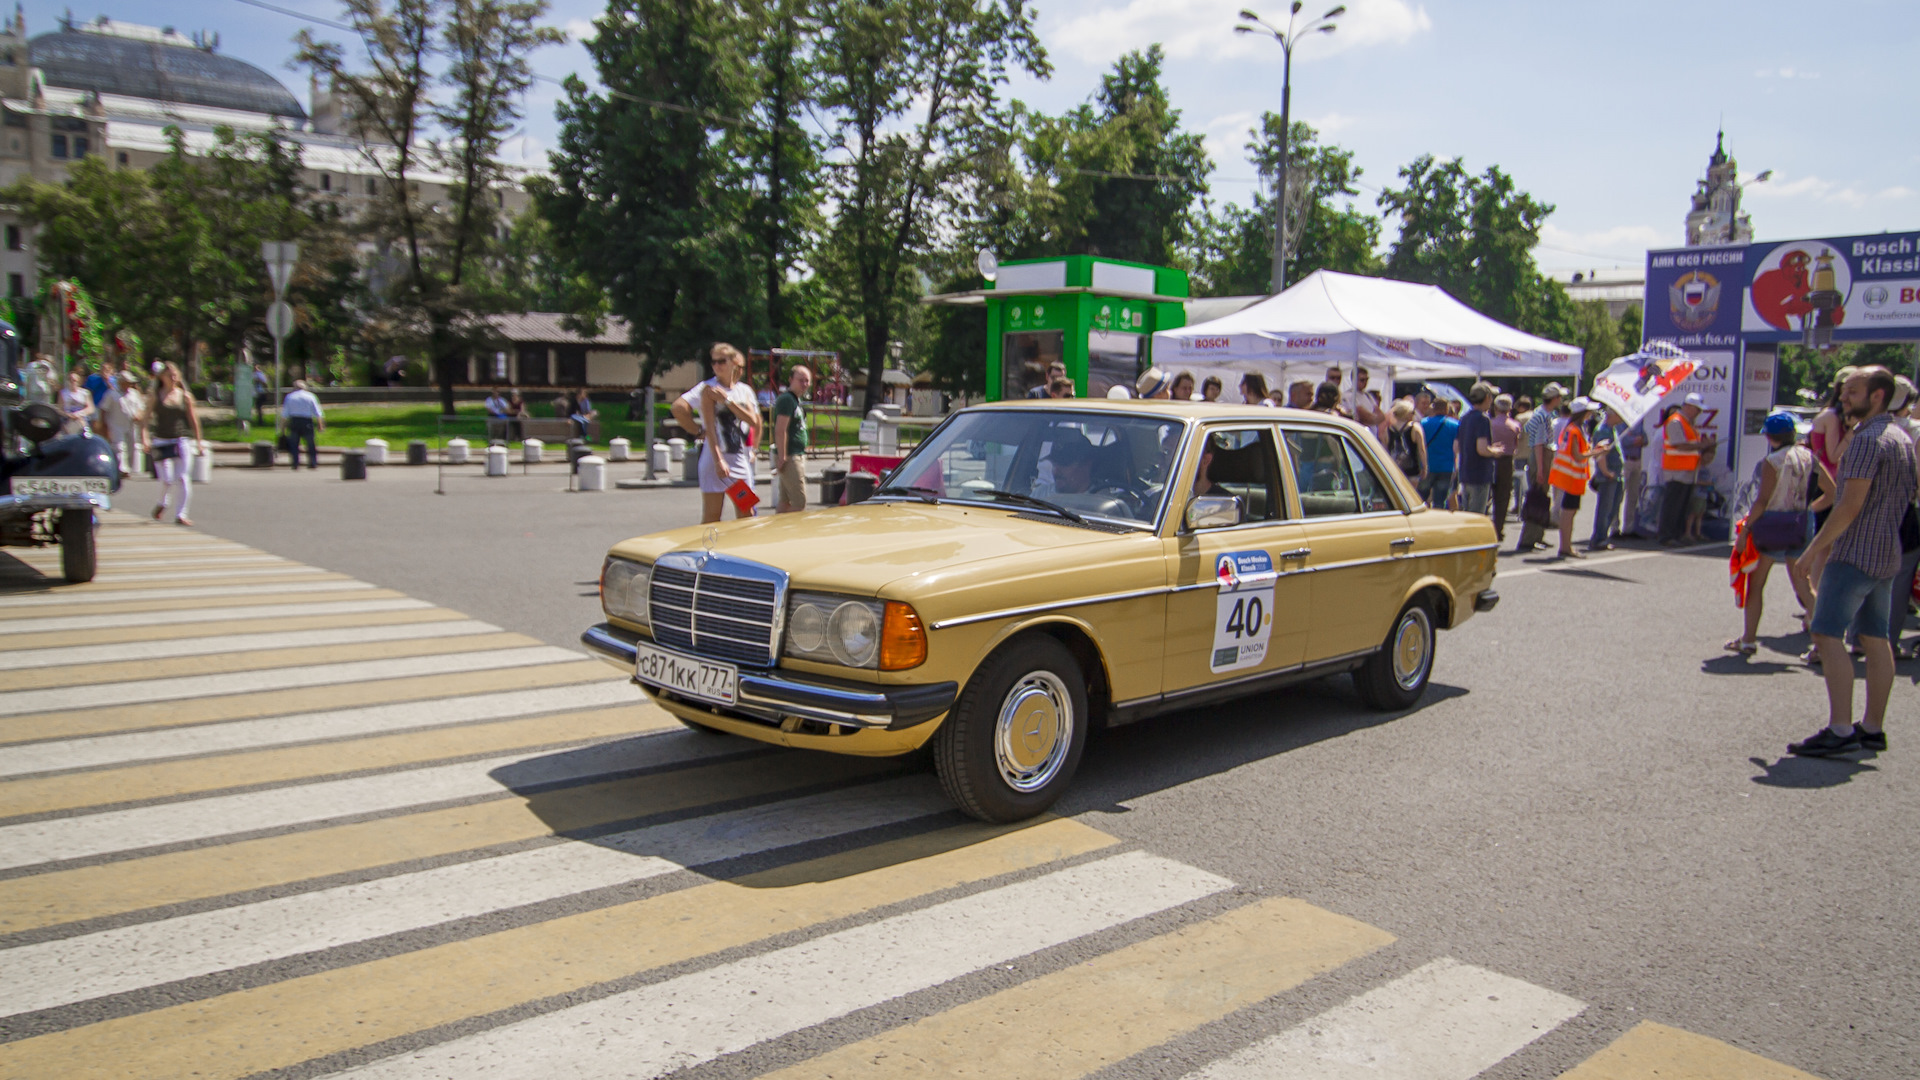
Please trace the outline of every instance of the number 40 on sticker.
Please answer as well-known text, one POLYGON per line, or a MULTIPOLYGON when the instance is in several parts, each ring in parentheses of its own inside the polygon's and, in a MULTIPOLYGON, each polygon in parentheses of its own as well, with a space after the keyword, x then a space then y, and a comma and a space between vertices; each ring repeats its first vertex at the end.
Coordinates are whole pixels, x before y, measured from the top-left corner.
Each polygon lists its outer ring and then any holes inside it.
POLYGON ((1235 598, 1224 628, 1229 635, 1244 639, 1252 639, 1259 636, 1265 628, 1266 618, 1266 609, 1262 596, 1258 594, 1242 598, 1235 598))

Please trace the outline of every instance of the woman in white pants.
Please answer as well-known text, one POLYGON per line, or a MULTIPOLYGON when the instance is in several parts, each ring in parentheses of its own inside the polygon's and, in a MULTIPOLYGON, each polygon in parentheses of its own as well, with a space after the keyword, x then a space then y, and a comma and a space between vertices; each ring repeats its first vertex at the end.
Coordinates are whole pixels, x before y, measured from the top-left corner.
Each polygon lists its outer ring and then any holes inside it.
POLYGON ((187 510, 191 495, 190 464, 195 447, 204 454, 205 445, 192 394, 185 385, 178 366, 167 362, 161 370, 155 391, 143 418, 147 433, 148 453, 155 463, 156 473, 161 484, 161 498, 151 514, 156 521, 161 519, 171 503, 177 525, 192 526, 187 510))

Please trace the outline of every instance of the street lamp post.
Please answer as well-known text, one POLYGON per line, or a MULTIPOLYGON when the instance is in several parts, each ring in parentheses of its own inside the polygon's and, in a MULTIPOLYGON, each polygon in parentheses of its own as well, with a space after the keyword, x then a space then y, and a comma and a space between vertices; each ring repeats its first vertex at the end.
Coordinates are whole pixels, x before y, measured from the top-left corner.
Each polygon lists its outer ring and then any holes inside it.
POLYGON ((1283 31, 1265 22, 1253 11, 1244 9, 1238 14, 1243 23, 1234 28, 1236 33, 1265 34, 1277 41, 1283 49, 1283 80, 1280 155, 1275 203, 1275 231, 1271 277, 1272 293, 1277 294, 1284 290, 1286 282, 1286 238, 1290 129, 1290 67, 1293 48, 1302 34, 1335 32, 1334 20, 1345 13, 1345 5, 1336 6, 1306 26, 1296 28, 1297 18, 1303 6, 1303 0, 1292 0, 1287 28, 1283 31))

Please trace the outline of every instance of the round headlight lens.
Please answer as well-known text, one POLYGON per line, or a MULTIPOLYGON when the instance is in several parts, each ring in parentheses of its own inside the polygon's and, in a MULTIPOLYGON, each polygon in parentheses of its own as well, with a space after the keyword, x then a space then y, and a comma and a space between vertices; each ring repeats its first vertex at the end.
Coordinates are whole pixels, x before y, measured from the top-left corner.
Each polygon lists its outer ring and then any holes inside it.
POLYGON ((789 641, 794 648, 807 653, 816 653, 825 649, 828 631, 828 617, 821 607, 811 603, 800 603, 794 607, 789 628, 789 641))
POLYGON ((877 652, 880 624, 869 604, 857 601, 849 601, 842 604, 834 611, 829 624, 829 639, 835 658, 847 666, 864 667, 872 663, 877 652))

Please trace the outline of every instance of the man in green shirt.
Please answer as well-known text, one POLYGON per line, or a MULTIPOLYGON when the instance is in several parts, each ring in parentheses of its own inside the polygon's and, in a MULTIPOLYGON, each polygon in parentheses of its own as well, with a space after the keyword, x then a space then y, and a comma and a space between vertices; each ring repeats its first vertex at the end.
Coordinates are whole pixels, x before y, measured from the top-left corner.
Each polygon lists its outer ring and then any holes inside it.
POLYGON ((790 375, 789 387, 778 396, 773 406, 774 432, 769 448, 775 478, 777 513, 800 512, 806 505, 804 462, 809 436, 805 413, 805 403, 812 384, 812 372, 804 365, 796 365, 790 375))

